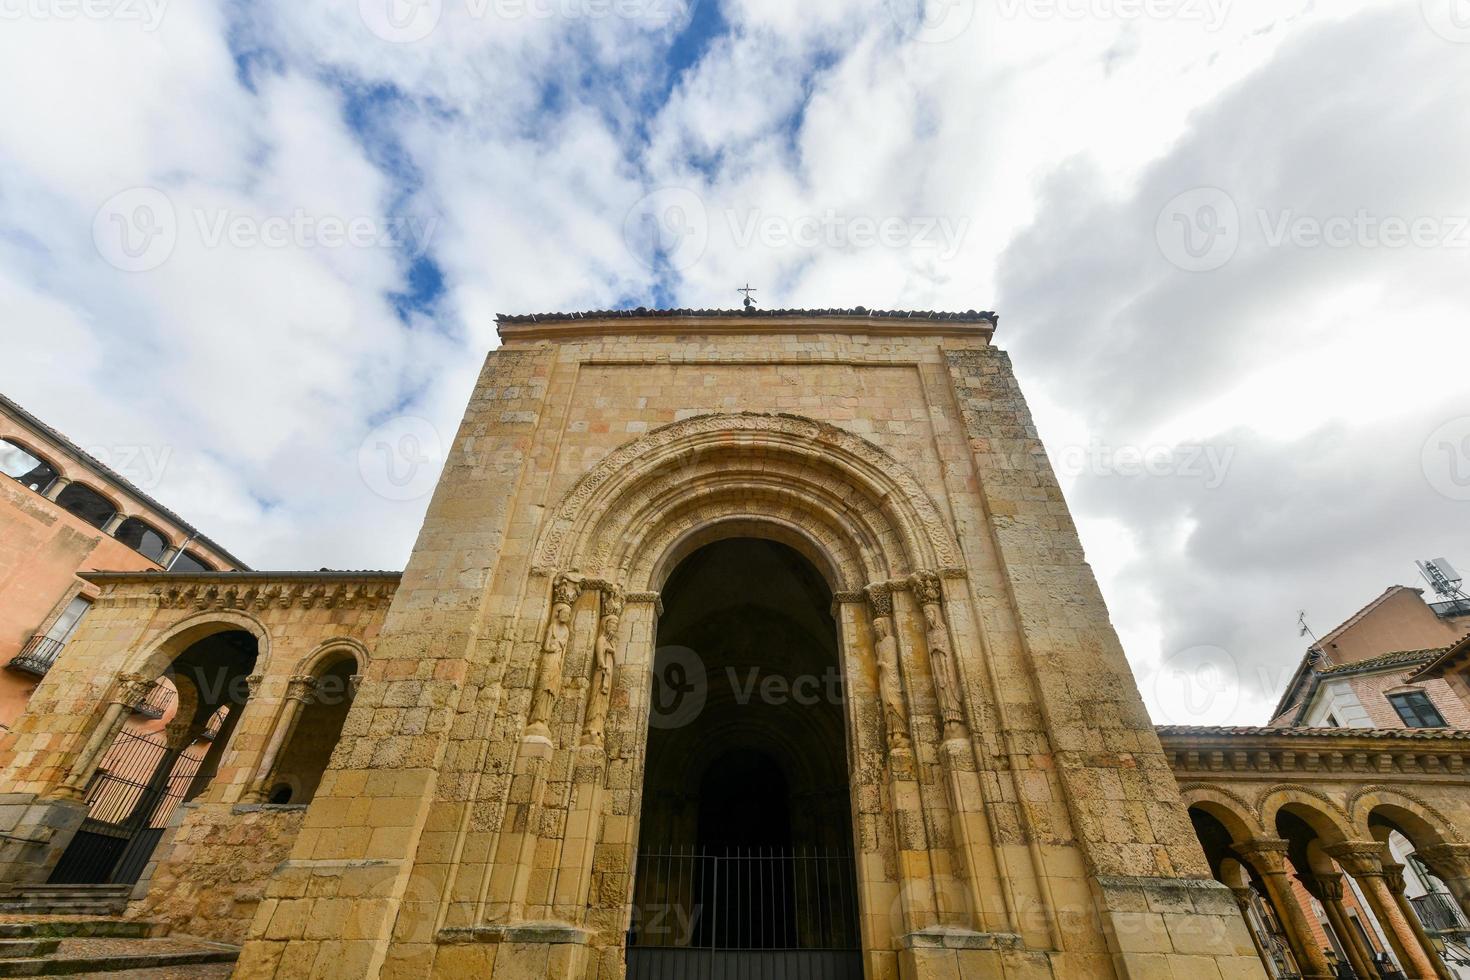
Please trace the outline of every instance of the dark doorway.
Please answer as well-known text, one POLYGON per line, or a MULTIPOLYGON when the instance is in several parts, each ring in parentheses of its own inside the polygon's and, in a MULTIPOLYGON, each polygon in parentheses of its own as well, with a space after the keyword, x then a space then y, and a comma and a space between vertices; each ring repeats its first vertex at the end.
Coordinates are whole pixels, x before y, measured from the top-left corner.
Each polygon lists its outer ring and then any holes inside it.
POLYGON ((798 551, 776 542, 732 538, 694 551, 674 570, 662 592, 664 608, 659 623, 634 903, 628 950, 629 980, 660 980, 677 977, 842 980, 862 977, 855 881, 843 696, 831 592, 825 580, 798 551), (672 692, 691 700, 693 708, 668 710, 672 692))
POLYGON ((133 707, 134 715, 157 719, 157 724, 129 725, 117 733, 84 791, 89 812, 50 875, 51 884, 133 884, 140 878, 178 805, 198 796, 210 783, 249 693, 245 680, 255 666, 258 644, 252 633, 227 629, 194 642, 172 662, 153 689, 170 695, 164 698, 145 698, 133 707), (164 706, 157 715, 144 711, 153 700, 164 706))

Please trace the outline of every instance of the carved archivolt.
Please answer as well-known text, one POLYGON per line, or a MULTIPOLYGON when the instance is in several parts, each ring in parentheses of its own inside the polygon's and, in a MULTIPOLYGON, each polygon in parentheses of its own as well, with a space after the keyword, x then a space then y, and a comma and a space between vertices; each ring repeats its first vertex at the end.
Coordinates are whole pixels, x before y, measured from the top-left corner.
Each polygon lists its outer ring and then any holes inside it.
MULTIPOLYGON (((1372 809, 1381 804, 1397 805, 1412 812, 1417 810, 1419 818, 1432 825, 1440 837, 1451 843, 1463 843, 1465 839, 1458 830, 1454 821, 1435 806, 1420 796, 1399 786, 1380 784, 1359 786, 1348 798, 1347 810, 1358 827, 1366 830, 1372 809), (1363 805, 1367 797, 1378 797, 1367 802, 1371 805, 1363 805)), ((1428 842, 1418 842, 1426 846, 1428 842)))
POLYGON ((1233 818, 1249 829, 1252 836, 1265 836, 1257 815, 1257 808, 1243 796, 1222 786, 1204 783, 1181 783, 1179 787, 1182 799, 1186 808, 1204 803, 1214 803, 1227 809, 1233 818))
MULTIPOLYGON (((552 512, 534 551, 540 569, 569 568, 590 572, 625 571, 632 563, 633 542, 646 537, 672 511, 702 497, 711 504, 723 498, 725 513, 731 513, 735 488, 752 498, 762 495, 801 525, 816 513, 866 555, 869 572, 895 573, 914 568, 956 566, 958 550, 953 534, 921 485, 906 468, 880 448, 834 426, 797 416, 744 413, 701 416, 669 424, 615 450, 578 481, 552 512)), ((861 584, 861 579, 842 583, 847 589, 861 584)))
POLYGON ((1262 827, 1274 827, 1276 813, 1284 806, 1290 803, 1301 803, 1316 811, 1320 812, 1335 825, 1345 838, 1351 839, 1353 835, 1351 818, 1345 809, 1324 792, 1297 784, 1277 784, 1267 788, 1258 795, 1255 809, 1262 827), (1270 805, 1272 800, 1279 795, 1287 797, 1274 806, 1270 805))

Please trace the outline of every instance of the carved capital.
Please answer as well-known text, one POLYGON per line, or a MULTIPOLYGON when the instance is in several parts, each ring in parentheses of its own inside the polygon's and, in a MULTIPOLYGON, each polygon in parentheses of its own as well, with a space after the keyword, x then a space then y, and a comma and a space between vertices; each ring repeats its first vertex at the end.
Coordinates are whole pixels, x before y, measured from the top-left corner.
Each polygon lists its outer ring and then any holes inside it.
POLYGON ((609 617, 621 617, 624 605, 624 594, 621 589, 609 583, 602 583, 600 587, 601 595, 601 616, 605 619, 609 617))
POLYGON ((1383 860, 1385 847, 1377 841, 1346 841, 1324 847, 1325 852, 1355 878, 1370 876, 1381 876, 1384 872, 1383 860))
POLYGON ((247 689, 247 699, 256 697, 260 690, 265 676, 261 674, 252 674, 245 677, 245 682, 247 689))
POLYGON ((559 604, 574 605, 582 593, 584 586, 583 580, 578 576, 567 573, 562 573, 556 576, 553 586, 553 595, 554 603, 559 604))
POLYGON ((127 673, 119 675, 113 697, 114 702, 131 708, 144 698, 153 685, 153 681, 135 673, 127 673))
POLYGON ((887 583, 866 586, 865 592, 874 618, 890 618, 892 614, 892 587, 887 583))
POLYGON ((1342 874, 1308 874, 1297 876, 1303 885, 1311 895, 1319 901, 1326 903, 1331 902, 1342 902, 1344 895, 1344 886, 1342 874))
POLYGON ((1286 873, 1286 857, 1289 846, 1287 840, 1274 838, 1257 838, 1249 841, 1233 844, 1232 848, 1236 854, 1259 874, 1265 875, 1286 873))
POLYGON ((286 695, 286 699, 298 702, 303 705, 310 704, 314 696, 316 684, 315 678, 309 675, 294 675, 288 681, 286 695))
POLYGON ((1470 878, 1470 844, 1438 844, 1416 850, 1416 854, 1435 876, 1447 881, 1453 879, 1470 878))
POLYGON ((1404 865, 1386 858, 1382 863, 1382 871, 1385 882, 1394 893, 1401 894, 1405 892, 1404 865))
POLYGON ((929 571, 920 571, 913 574, 909 580, 910 587, 916 599, 920 605, 937 605, 942 603, 943 592, 941 579, 937 573, 929 571))

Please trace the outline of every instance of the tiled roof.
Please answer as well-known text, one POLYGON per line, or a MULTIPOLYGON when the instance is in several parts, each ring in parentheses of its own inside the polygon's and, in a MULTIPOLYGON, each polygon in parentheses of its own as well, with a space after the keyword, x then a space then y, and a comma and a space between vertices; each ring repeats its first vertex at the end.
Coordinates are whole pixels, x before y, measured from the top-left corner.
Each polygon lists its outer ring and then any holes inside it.
POLYGON ((86 452, 69 438, 41 420, 6 396, 0 393, 0 406, 55 443, 85 466, 128 494, 145 504, 199 542, 242 570, 249 567, 213 540, 102 462, 86 452))
POLYGON ((939 312, 935 311, 871 310, 864 307, 821 309, 763 309, 733 310, 709 309, 652 309, 640 307, 635 309, 527 314, 497 314, 497 323, 514 324, 585 320, 665 318, 717 318, 740 317, 773 318, 832 318, 837 317, 883 319, 901 319, 998 324, 998 314, 989 311, 939 312))
POLYGON ((1318 673, 1328 675, 1363 672, 1400 666, 1410 666, 1434 660, 1443 651, 1443 647, 1409 651, 1396 651, 1359 661, 1319 668, 1318 673))
POLYGON ((1168 725, 1154 727, 1160 737, 1203 738, 1226 736, 1260 736, 1300 738, 1322 737, 1337 738, 1448 740, 1470 740, 1470 731, 1444 728, 1422 729, 1322 728, 1239 726, 1191 726, 1168 725))
POLYGON ((1438 653, 1432 660, 1409 675, 1408 680, 1415 680, 1437 674, 1440 669, 1455 659, 1470 651, 1470 632, 1438 653))

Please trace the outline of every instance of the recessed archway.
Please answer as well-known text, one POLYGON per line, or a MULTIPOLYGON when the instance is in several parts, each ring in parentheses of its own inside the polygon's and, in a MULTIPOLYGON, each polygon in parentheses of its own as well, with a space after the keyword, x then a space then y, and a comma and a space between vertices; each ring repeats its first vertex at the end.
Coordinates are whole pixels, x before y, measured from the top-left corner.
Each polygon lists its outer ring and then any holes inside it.
POLYGON ((861 976, 844 704, 831 587, 811 561, 790 545, 767 539, 731 536, 686 552, 665 583, 654 665, 654 705, 648 738, 628 976, 655 976, 677 959, 679 971, 729 967, 755 954, 823 964, 832 977, 861 976), (674 693, 692 697, 698 709, 665 711, 674 693), (679 692, 660 690, 673 683, 669 666, 677 664, 679 692), (669 918, 669 907, 685 909, 688 914, 669 918))

